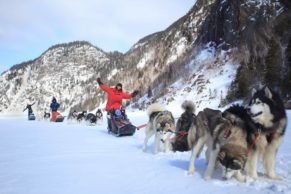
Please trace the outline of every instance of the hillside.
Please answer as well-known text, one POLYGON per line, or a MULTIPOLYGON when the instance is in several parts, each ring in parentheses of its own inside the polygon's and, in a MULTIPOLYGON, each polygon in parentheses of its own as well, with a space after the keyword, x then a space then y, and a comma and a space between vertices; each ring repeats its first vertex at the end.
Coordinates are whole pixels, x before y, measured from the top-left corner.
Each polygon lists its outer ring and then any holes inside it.
POLYGON ((124 54, 116 51, 107 53, 87 42, 79 41, 71 43, 55 45, 46 51, 37 59, 16 65, 0 76, 0 112, 20 112, 28 102, 36 101, 36 109, 44 110, 48 105, 53 95, 61 102, 61 111, 67 111, 71 109, 84 110, 92 110, 99 106, 104 104, 105 98, 104 93, 99 90, 95 80, 100 76, 106 85, 114 86, 118 82, 122 82, 127 93, 139 88, 142 98, 133 107, 142 108, 152 101, 161 100, 168 104, 176 98, 189 98, 195 101, 198 106, 205 106, 215 98, 219 98, 221 102, 213 104, 213 106, 223 106, 229 102, 248 98, 251 88, 262 85, 268 85, 280 92, 287 107, 291 107, 291 46, 291 19, 290 2, 285 0, 248 0, 243 2, 236 0, 197 0, 195 4, 187 14, 164 30, 145 37, 132 46, 130 50, 124 54), (215 79, 225 79, 225 84, 217 86, 215 79), (147 98, 148 93, 152 94, 152 98, 147 98))

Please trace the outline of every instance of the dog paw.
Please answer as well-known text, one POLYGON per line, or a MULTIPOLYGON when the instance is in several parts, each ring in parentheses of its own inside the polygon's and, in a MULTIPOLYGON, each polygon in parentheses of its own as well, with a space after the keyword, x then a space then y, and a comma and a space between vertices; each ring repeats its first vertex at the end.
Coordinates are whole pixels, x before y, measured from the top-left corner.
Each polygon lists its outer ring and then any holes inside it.
POLYGON ((246 176, 242 176, 244 175, 237 177, 236 178, 237 180, 242 183, 245 182, 246 182, 247 178, 246 180, 246 176))
POLYGON ((189 170, 187 174, 190 176, 194 175, 195 170, 189 170))
POLYGON ((211 177, 207 175, 208 176, 204 176, 204 180, 207 181, 208 181, 212 178, 211 177))
POLYGON ((282 180, 283 178, 283 177, 275 175, 268 175, 266 176, 270 179, 277 180, 282 180))
POLYGON ((171 153, 171 150, 167 149, 166 151, 165 149, 165 153, 171 153))
POLYGON ((257 180, 258 178, 258 174, 256 173, 252 173, 254 174, 249 174, 249 177, 253 179, 253 180, 257 180))

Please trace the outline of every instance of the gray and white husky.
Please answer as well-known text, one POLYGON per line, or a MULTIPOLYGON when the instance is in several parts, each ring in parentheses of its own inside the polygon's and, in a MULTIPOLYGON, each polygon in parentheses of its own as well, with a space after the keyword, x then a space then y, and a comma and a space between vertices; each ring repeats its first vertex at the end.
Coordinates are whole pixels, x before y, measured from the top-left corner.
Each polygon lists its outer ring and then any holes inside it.
POLYGON ((147 147, 148 141, 153 135, 155 136, 153 152, 155 154, 159 152, 160 152, 160 142, 164 143, 165 152, 167 152, 171 151, 171 146, 170 139, 173 134, 174 134, 175 130, 175 121, 173 116, 171 112, 166 110, 164 107, 159 104, 155 103, 157 104, 153 104, 148 107, 147 112, 149 119, 145 131, 145 137, 144 141, 143 150, 144 152, 147 151, 147 147))
MULTIPOLYGON (((194 162, 204 145, 207 145, 206 160, 208 162, 206 171, 203 178, 207 180, 211 178, 217 160, 221 162, 222 165, 226 166, 229 164, 231 164, 236 168, 240 169, 244 162, 236 159, 237 158, 230 158, 230 153, 228 150, 234 148, 238 151, 239 149, 246 150, 247 146, 241 139, 246 139, 246 133, 241 129, 235 126, 230 120, 232 119, 224 118, 221 111, 207 108, 199 112, 193 124, 188 133, 187 140, 192 152, 191 157, 189 163, 188 174, 193 174, 195 170, 194 162), (224 153, 224 157, 218 160, 218 155, 224 153), (222 153, 221 150, 225 150, 222 153)), ((243 181, 244 177, 240 174, 240 170, 236 170, 233 174, 239 181, 243 181)), ((228 166, 232 167, 231 165, 228 166)))

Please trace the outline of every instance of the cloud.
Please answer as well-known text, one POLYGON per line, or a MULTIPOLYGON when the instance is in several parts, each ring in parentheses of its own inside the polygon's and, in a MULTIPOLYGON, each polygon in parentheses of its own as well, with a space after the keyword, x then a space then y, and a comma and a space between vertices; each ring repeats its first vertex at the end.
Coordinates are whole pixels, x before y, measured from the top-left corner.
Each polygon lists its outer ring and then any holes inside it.
MULTIPOLYGON (((27 0, 23 1, 15 0, 1 0, 0 5, 0 52, 4 50, 16 51, 20 52, 24 49, 35 49, 33 53, 40 53, 44 51, 37 50, 59 43, 77 40, 86 40, 107 51, 118 50, 125 52, 137 41, 147 35, 158 31, 163 30, 185 14, 193 5, 196 0, 60 0, 27 0)), ((6 63, 0 59, 0 64, 6 63)), ((31 56, 27 56, 29 61, 31 56)))

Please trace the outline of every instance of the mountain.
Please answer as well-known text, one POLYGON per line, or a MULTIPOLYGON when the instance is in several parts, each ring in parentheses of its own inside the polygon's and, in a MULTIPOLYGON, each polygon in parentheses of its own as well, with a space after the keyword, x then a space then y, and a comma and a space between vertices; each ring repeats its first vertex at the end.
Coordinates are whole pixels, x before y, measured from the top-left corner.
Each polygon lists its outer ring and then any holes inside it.
POLYGON ((252 87, 267 84, 279 91, 287 105, 291 106, 291 19, 290 2, 286 0, 249 0, 245 1, 233 0, 198 0, 188 13, 163 31, 152 34, 143 38, 131 47, 129 51, 123 54, 116 51, 107 53, 87 42, 81 41, 57 45, 50 48, 35 60, 13 66, 9 71, 3 73, 0 78, 0 112, 20 111, 28 101, 36 101, 38 108, 42 110, 49 105, 52 96, 57 97, 61 103, 62 112, 72 109, 83 110, 92 110, 104 103, 105 99, 104 93, 98 89, 96 82, 97 77, 101 77, 104 83, 113 86, 118 82, 123 82, 125 91, 130 92, 138 88, 141 92, 141 98, 132 105, 137 108, 143 108, 152 101, 162 101, 170 105, 174 100, 190 99, 196 102, 198 108, 209 106, 215 107, 222 106, 239 99, 248 99, 252 87))

